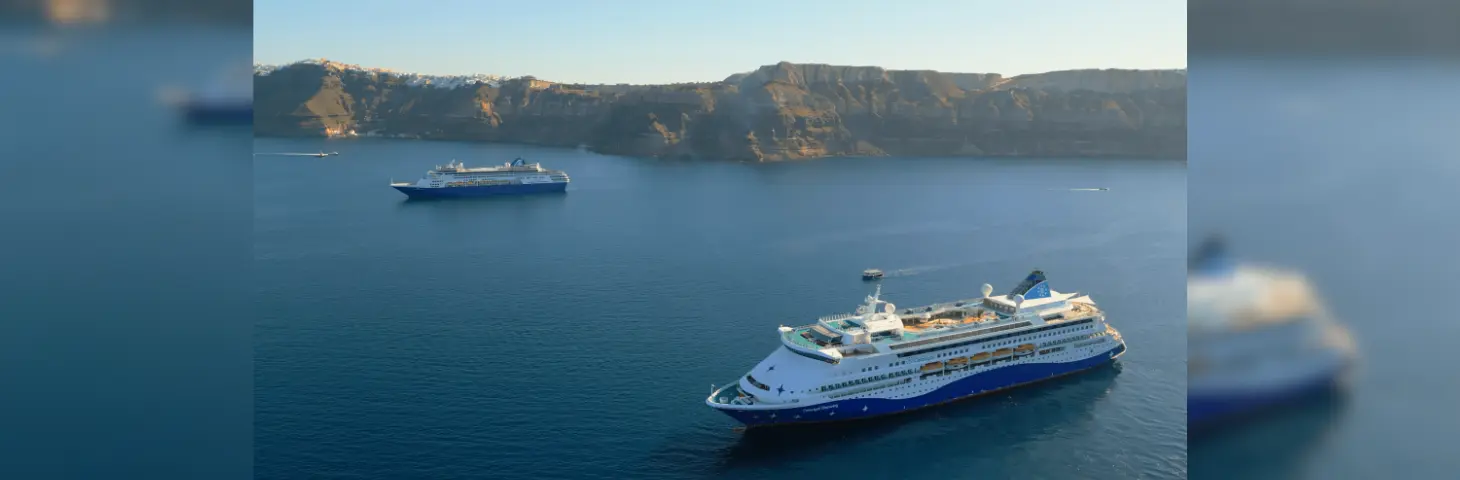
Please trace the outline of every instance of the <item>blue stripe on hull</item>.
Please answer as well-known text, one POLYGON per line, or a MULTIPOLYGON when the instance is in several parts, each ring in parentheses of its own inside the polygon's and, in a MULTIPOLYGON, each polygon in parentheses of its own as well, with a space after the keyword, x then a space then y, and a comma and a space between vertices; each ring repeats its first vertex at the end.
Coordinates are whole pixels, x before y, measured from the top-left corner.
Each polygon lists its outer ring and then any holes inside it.
POLYGON ((1223 419, 1250 414, 1315 397, 1334 389, 1338 384, 1345 369, 1339 368, 1313 378, 1306 382, 1267 390, 1242 394, 1209 394, 1193 393, 1188 395, 1188 425, 1193 428, 1206 426, 1223 419))
POLYGON ((1035 363, 1010 366, 962 378, 921 396, 901 399, 861 398, 836 401, 805 407, 749 411, 721 409, 724 413, 748 426, 760 426, 852 420, 905 412, 1044 380, 1093 368, 1109 363, 1126 350, 1123 344, 1106 352, 1084 360, 1064 363, 1035 363))
POLYGON ((462 187, 426 188, 394 186, 397 190, 412 198, 450 198, 479 197, 505 195, 564 192, 568 184, 564 182, 559 183, 521 184, 462 187))

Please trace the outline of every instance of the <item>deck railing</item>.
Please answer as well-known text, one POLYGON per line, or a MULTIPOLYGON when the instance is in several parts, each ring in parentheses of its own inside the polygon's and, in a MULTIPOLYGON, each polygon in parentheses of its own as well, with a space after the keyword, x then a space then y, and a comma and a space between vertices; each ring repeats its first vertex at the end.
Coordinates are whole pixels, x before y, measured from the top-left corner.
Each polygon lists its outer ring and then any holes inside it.
MULTIPOLYGON (((966 307, 972 305, 977 305, 982 302, 982 298, 975 298, 971 299, 964 299, 941 303, 912 307, 898 308, 903 312, 911 310, 914 313, 923 313, 929 309, 935 311, 947 308, 957 308, 966 307)), ((859 315, 854 313, 841 313, 819 317, 817 321, 833 321, 859 317, 859 315)), ((906 314, 906 313, 894 312, 901 314, 906 314)))

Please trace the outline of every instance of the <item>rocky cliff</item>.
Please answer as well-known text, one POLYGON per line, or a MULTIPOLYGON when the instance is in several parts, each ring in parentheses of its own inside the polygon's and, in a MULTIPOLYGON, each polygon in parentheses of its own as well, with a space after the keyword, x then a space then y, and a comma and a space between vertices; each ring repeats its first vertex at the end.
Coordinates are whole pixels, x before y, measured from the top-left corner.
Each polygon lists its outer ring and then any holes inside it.
POLYGON ((363 69, 330 62, 309 62, 261 70, 255 75, 256 133, 281 136, 320 135, 329 130, 351 129, 364 134, 523 143, 567 147, 584 146, 605 153, 643 156, 767 161, 842 155, 965 155, 1112 156, 1184 158, 1186 145, 1186 92, 1185 71, 1080 70, 1016 76, 888 70, 882 68, 780 63, 710 83, 654 86, 560 84, 532 78, 482 80, 436 85, 415 76, 363 69))

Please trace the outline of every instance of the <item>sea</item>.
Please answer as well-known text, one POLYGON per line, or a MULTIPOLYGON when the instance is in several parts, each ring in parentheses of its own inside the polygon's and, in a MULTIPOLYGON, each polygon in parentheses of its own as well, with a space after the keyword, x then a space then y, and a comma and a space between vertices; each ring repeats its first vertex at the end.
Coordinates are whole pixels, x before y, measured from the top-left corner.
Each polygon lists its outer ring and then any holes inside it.
POLYGON ((1186 476, 1185 355, 1186 164, 1182 161, 1030 158, 841 158, 778 163, 675 161, 601 155, 582 150, 416 140, 259 138, 253 142, 255 471, 257 478, 1181 478, 1186 476), (779 345, 776 328, 853 310, 875 288, 858 275, 866 268, 883 268, 882 298, 908 306, 977 296, 983 282, 1006 292, 1033 269, 1044 269, 1055 289, 1092 294, 1131 348, 1116 364, 1082 374, 911 413, 852 423, 747 431, 703 403, 713 385, 734 381, 779 345), (521 158, 570 173, 573 182, 565 194, 437 201, 413 201, 387 186, 456 159, 477 167, 521 158), (328 158, 282 154, 340 152, 328 158))
MULTIPOLYGON (((168 101, 179 92, 200 91, 231 70, 247 72, 253 43, 251 29, 189 24, 110 24, 52 27, 0 20, 0 106, 0 174, 11 183, 0 191, 0 383, 5 386, 0 413, 0 478, 247 478, 252 466, 252 386, 251 125, 191 127, 168 101)), ((126 5, 112 5, 119 16, 129 11, 126 5)))
POLYGON ((1190 70, 1190 149, 1189 242, 1217 234, 1227 239, 1232 254, 1243 261, 1283 267, 1307 275, 1334 318, 1352 331, 1360 362, 1346 392, 1190 438, 1191 478, 1357 479, 1388 478, 1401 471, 1406 478, 1455 478, 1460 465, 1452 439, 1460 426, 1454 407, 1460 400, 1460 383, 1449 365, 1460 325, 1447 314, 1460 283, 1460 257, 1453 253, 1460 238, 1453 192, 1460 179, 1451 118, 1460 106, 1460 67, 1451 60, 1350 55, 1320 58, 1205 55, 1192 58, 1190 70))

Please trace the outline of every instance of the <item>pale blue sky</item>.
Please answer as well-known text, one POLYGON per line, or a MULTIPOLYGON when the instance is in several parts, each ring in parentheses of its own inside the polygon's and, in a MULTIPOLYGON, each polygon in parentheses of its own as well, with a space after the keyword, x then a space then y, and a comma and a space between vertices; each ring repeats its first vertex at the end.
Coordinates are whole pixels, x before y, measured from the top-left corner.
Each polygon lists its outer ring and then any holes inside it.
POLYGON ((737 0, 722 1, 580 0, 254 0, 254 61, 261 63, 284 63, 322 57, 342 62, 431 74, 487 73, 512 76, 527 75, 558 82, 613 83, 659 83, 714 80, 781 61, 1012 75, 1078 68, 1186 68, 1186 1, 1180 0, 927 0, 917 1, 737 0))

